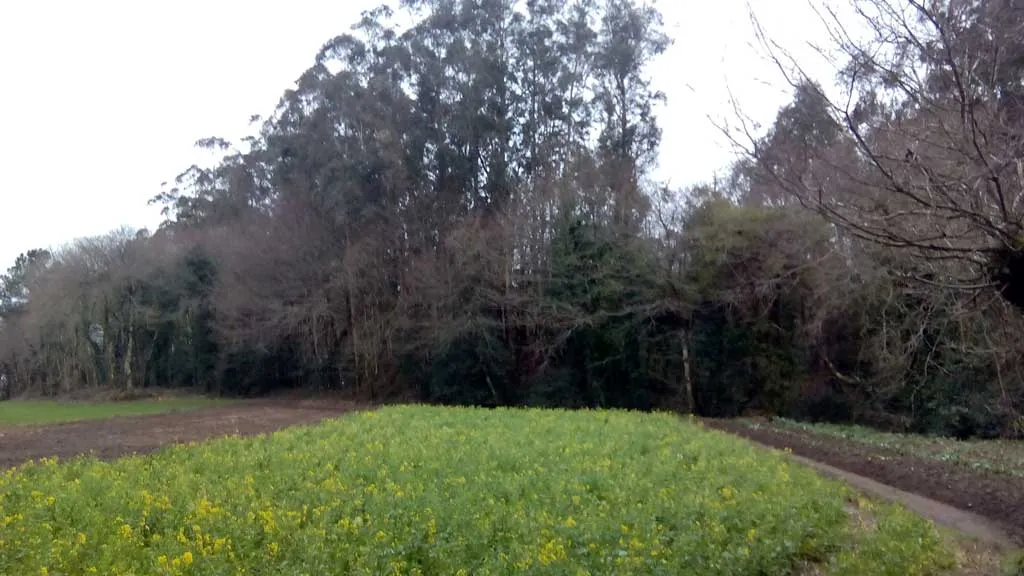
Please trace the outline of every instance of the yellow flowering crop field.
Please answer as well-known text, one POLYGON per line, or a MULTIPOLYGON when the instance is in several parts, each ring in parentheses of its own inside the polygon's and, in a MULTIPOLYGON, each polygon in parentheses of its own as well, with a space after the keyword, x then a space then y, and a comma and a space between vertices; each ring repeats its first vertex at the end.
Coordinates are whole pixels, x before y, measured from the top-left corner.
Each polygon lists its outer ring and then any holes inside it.
POLYGON ((150 455, 103 462, 90 459, 34 462, 0 474, 0 575, 104 574, 257 575, 408 574, 439 575, 553 574, 557 575, 610 574, 721 575, 809 573, 893 575, 938 573, 952 564, 933 526, 899 508, 871 505, 839 484, 746 443, 672 415, 611 411, 580 411, 396 406, 258 437, 232 438, 168 448, 150 455))

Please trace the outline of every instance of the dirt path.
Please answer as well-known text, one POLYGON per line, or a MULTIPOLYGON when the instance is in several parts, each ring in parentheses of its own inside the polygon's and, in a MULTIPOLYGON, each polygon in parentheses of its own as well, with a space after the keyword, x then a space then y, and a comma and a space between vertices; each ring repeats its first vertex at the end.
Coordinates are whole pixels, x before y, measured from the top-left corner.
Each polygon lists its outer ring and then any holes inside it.
POLYGON ((351 403, 336 401, 300 401, 279 399, 271 401, 243 401, 227 407, 155 415, 118 417, 109 419, 25 427, 0 427, 0 470, 31 460, 55 456, 65 459, 82 454, 91 454, 102 459, 110 459, 134 453, 148 453, 170 443, 184 443, 233 434, 251 435, 278 430, 290 426, 317 422, 362 407, 351 403))
POLYGON ((1015 543, 1004 528, 977 514, 959 509, 925 497, 889 486, 868 478, 793 454, 788 456, 801 464, 838 479, 842 480, 864 494, 899 503, 920 515, 930 519, 937 524, 956 530, 971 537, 1005 548, 1016 548, 1015 543))
POLYGON ((789 448, 794 458, 824 473, 839 477, 864 492, 900 503, 939 524, 996 545, 1013 547, 1024 545, 1024 483, 1021 479, 989 471, 968 469, 953 463, 942 462, 898 454, 884 449, 862 445, 835 438, 767 427, 753 428, 742 422, 726 420, 704 420, 707 427, 735 434, 775 449, 789 448))

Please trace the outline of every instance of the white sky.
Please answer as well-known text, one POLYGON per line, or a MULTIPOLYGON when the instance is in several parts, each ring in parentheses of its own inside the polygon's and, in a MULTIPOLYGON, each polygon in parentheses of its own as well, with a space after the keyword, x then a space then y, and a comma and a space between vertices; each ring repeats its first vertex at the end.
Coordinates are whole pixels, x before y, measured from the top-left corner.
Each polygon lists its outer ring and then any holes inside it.
MULTIPOLYGON (((232 139, 247 133, 249 115, 270 113, 282 93, 309 66, 324 41, 347 30, 363 10, 377 5, 379 0, 292 0, 286 4, 237 0, 183 0, 165 3, 105 0, 35 0, 0 4, 0 220, 0 274, 20 252, 36 247, 52 247, 79 237, 105 233, 122 225, 154 228, 160 221, 157 206, 146 206, 161 185, 193 162, 209 160, 192 147, 197 138, 216 135, 232 139)), ((660 176, 676 186, 707 180, 731 159, 727 144, 706 116, 728 117, 727 86, 740 100, 746 112, 767 125, 787 96, 777 71, 752 47, 753 35, 744 0, 663 0, 658 4, 675 44, 652 70, 657 87, 667 93, 668 104, 658 115, 664 131, 660 176)), ((823 29, 805 0, 753 0, 759 17, 771 35, 796 48, 823 29)))

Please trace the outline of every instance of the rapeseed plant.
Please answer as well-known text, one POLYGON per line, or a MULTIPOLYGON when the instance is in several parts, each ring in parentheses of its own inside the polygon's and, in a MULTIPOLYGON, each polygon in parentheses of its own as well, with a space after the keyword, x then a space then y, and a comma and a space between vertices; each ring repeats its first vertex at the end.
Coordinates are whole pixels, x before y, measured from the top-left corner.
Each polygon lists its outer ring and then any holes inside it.
POLYGON ((949 564, 933 526, 897 508, 876 506, 873 526, 857 526, 843 507, 857 498, 842 486, 741 441, 668 415, 619 411, 495 410, 402 406, 251 438, 232 438, 169 448, 154 454, 106 462, 83 458, 61 463, 47 458, 0 474, 0 574, 132 574, 136 575, 313 574, 694 574, 707 575, 788 574, 800 563, 814 558, 824 571, 842 574, 935 574, 949 564))

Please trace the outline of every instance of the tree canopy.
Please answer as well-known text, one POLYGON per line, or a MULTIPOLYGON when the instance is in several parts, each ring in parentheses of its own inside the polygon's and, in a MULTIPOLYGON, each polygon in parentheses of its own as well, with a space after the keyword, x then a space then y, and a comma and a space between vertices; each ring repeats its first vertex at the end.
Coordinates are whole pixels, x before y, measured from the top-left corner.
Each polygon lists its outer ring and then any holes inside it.
POLYGON ((876 34, 864 44, 853 43, 839 18, 824 15, 846 57, 839 66, 849 105, 829 98, 819 84, 787 68, 794 94, 765 135, 751 138, 725 182, 672 191, 652 176, 662 137, 655 111, 665 96, 652 88, 649 64, 671 44, 657 9, 633 0, 406 0, 366 12, 349 32, 330 39, 253 135, 237 143, 211 137, 196 144, 223 154, 213 166, 191 166, 157 197, 166 221, 153 233, 123 230, 51 252, 27 251, 0 281, 0 368, 5 394, 66 392, 81 387, 193 387, 229 395, 308 387, 368 398, 487 405, 603 406, 689 411, 708 416, 766 413, 962 435, 1023 435, 1024 392, 1021 203, 1021 83, 1024 61, 1016 47, 1024 14, 1011 3, 856 0, 855 7, 876 34))

